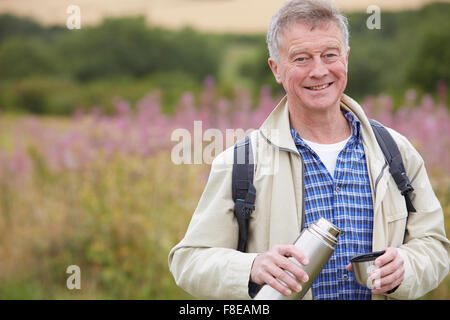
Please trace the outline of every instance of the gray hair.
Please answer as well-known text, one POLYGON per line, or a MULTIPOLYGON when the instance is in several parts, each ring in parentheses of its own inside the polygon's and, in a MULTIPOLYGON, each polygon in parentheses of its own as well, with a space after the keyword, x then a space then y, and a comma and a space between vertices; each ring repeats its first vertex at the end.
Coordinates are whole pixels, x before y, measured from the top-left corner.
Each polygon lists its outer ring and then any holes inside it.
POLYGON ((349 39, 348 22, 347 18, 338 11, 333 4, 325 0, 290 0, 283 4, 272 17, 267 34, 267 42, 269 53, 271 58, 278 62, 279 58, 280 35, 285 28, 289 27, 289 25, 295 22, 305 23, 313 28, 319 24, 332 21, 338 26, 342 34, 342 37, 346 50, 349 46, 349 39))

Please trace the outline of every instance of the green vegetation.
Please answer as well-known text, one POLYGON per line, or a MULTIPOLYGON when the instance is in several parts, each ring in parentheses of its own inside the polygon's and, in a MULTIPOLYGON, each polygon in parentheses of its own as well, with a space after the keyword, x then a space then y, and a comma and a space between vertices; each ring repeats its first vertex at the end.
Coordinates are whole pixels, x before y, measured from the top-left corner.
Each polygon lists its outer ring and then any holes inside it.
MULTIPOLYGON (((366 21, 369 15, 362 13, 352 13, 348 15, 350 36, 349 78, 346 92, 358 99, 368 95, 372 95, 386 92, 398 98, 398 92, 404 92, 406 88, 414 87, 422 92, 426 90, 430 92, 435 90, 438 81, 450 82, 450 68, 447 62, 450 58, 450 34, 443 30, 449 30, 450 24, 448 17, 450 13, 450 3, 436 3, 427 6, 418 11, 386 12, 381 12, 381 29, 369 30, 366 26, 366 21)), ((259 57, 251 61, 247 60, 242 63, 241 75, 248 77, 259 84, 271 82, 271 74, 266 62, 269 54, 264 50, 264 44, 261 40, 259 57)))
POLYGON ((169 250, 181 237, 203 188, 199 175, 205 168, 197 166, 174 166, 167 155, 160 155, 144 160, 140 158, 117 158, 112 161, 103 161, 87 170, 75 171, 52 172, 37 152, 30 151, 36 168, 30 181, 20 186, 15 186, 0 178, 0 224, 2 249, 0 255, 4 262, 0 274, 1 281, 0 294, 1 299, 188 299, 192 297, 176 286, 168 269, 167 258, 169 250), (66 286, 66 267, 75 264, 81 268, 81 290, 68 290, 66 286), (188 184, 190 188, 179 188, 176 186, 188 184))
MULTIPOLYGON (((193 299, 190 295, 177 286, 168 268, 168 251, 182 239, 207 181, 209 165, 174 165, 169 150, 174 144, 167 138, 161 139, 164 146, 155 145, 156 140, 135 138, 145 136, 147 127, 165 130, 169 136, 172 127, 156 126, 158 113, 147 119, 149 109, 139 115, 116 115, 101 121, 94 115, 83 118, 46 116, 37 117, 6 115, 0 116, 0 260, 2 264, 0 271, 0 299, 193 299), (81 268, 81 290, 70 290, 65 286, 69 275, 65 271, 72 264, 81 268), (136 142, 152 145, 151 154, 129 151, 136 142), (124 131, 126 123, 132 124, 124 131)), ((432 184, 444 210, 447 235, 450 231, 450 184, 448 171, 449 147, 445 136, 424 137, 412 142, 422 145, 432 184), (443 147, 441 155, 429 151, 432 144, 443 147)), ((427 294, 424 299, 450 299, 450 275, 438 287, 427 294)), ((413 118, 410 127, 423 133, 426 123, 434 117, 432 111, 419 114, 415 117, 423 121, 413 118)), ((448 117, 447 113, 441 115, 436 130, 445 129, 448 117)), ((191 122, 188 114, 181 114, 181 118, 191 122)))
MULTIPOLYGON (((218 90, 226 95, 236 86, 243 86, 252 91, 255 97, 262 84, 269 84, 274 92, 282 90, 274 81, 267 63, 267 53, 264 35, 211 34, 201 33, 189 28, 173 31, 147 25, 143 17, 114 19, 107 19, 100 25, 72 31, 62 27, 44 27, 32 21, 7 15, 0 15, 0 109, 17 112, 69 114, 78 108, 90 108, 97 104, 107 110, 111 109, 113 96, 119 96, 134 103, 148 92, 161 89, 164 110, 170 112, 181 93, 187 90, 197 93, 205 77, 211 75, 216 79, 218 90)), ((347 93, 359 99, 367 95, 375 95, 385 91, 398 101, 398 94, 413 86, 420 92, 434 92, 438 81, 450 82, 450 68, 447 62, 450 58, 450 38, 449 29, 450 3, 434 3, 417 11, 381 12, 381 30, 369 30, 366 26, 367 13, 349 13, 351 47, 347 93)))

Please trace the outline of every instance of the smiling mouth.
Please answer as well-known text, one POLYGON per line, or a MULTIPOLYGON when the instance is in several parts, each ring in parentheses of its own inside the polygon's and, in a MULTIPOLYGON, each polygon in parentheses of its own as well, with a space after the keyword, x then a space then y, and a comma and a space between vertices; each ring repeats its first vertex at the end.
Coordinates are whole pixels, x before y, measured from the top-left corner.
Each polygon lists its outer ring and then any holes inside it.
POLYGON ((316 91, 322 90, 328 87, 333 84, 333 82, 329 82, 331 83, 328 83, 321 85, 309 87, 304 87, 309 90, 316 91))

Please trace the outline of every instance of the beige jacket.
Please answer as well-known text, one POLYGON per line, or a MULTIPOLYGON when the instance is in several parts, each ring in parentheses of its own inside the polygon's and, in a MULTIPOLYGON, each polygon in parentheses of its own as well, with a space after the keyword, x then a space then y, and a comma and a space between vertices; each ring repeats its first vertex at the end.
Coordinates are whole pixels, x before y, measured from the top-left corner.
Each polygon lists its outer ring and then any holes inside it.
MULTIPOLYGON (((256 206, 249 223, 249 238, 246 253, 237 251, 238 227, 233 211, 234 204, 231 193, 233 148, 229 148, 214 159, 206 187, 194 213, 185 236, 169 253, 169 266, 177 284, 191 294, 199 298, 228 299, 250 299, 248 292, 249 275, 253 261, 257 254, 265 251, 277 244, 291 244, 297 238, 302 227, 303 199, 303 183, 302 160, 291 136, 286 98, 284 98, 269 116, 258 131, 254 131, 251 136, 254 148, 256 168, 254 182, 257 191, 256 206)), ((412 200, 417 212, 409 213, 405 244, 402 244, 407 214, 405 202, 389 172, 384 157, 362 108, 352 99, 343 94, 341 107, 354 113, 361 122, 363 142, 371 184, 374 206, 373 251, 383 250, 388 247, 396 247, 404 260, 404 280, 394 293, 387 295, 373 295, 373 299, 416 299, 438 286, 448 273, 450 245, 445 233, 443 211, 431 187, 422 158, 405 137, 394 131, 390 130, 402 154, 406 171, 415 190, 412 200)), ((303 299, 311 299, 311 289, 303 299)))

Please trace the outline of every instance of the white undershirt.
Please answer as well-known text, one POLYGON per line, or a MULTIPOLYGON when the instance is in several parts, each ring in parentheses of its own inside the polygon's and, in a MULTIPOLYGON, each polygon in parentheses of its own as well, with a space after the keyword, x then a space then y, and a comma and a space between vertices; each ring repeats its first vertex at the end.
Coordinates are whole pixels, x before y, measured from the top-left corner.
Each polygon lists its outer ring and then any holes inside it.
POLYGON ((337 158, 341 150, 344 148, 351 136, 343 141, 337 143, 331 144, 321 144, 313 142, 303 139, 305 143, 307 143, 310 148, 317 154, 322 162, 325 166, 332 177, 334 178, 334 174, 337 158))

